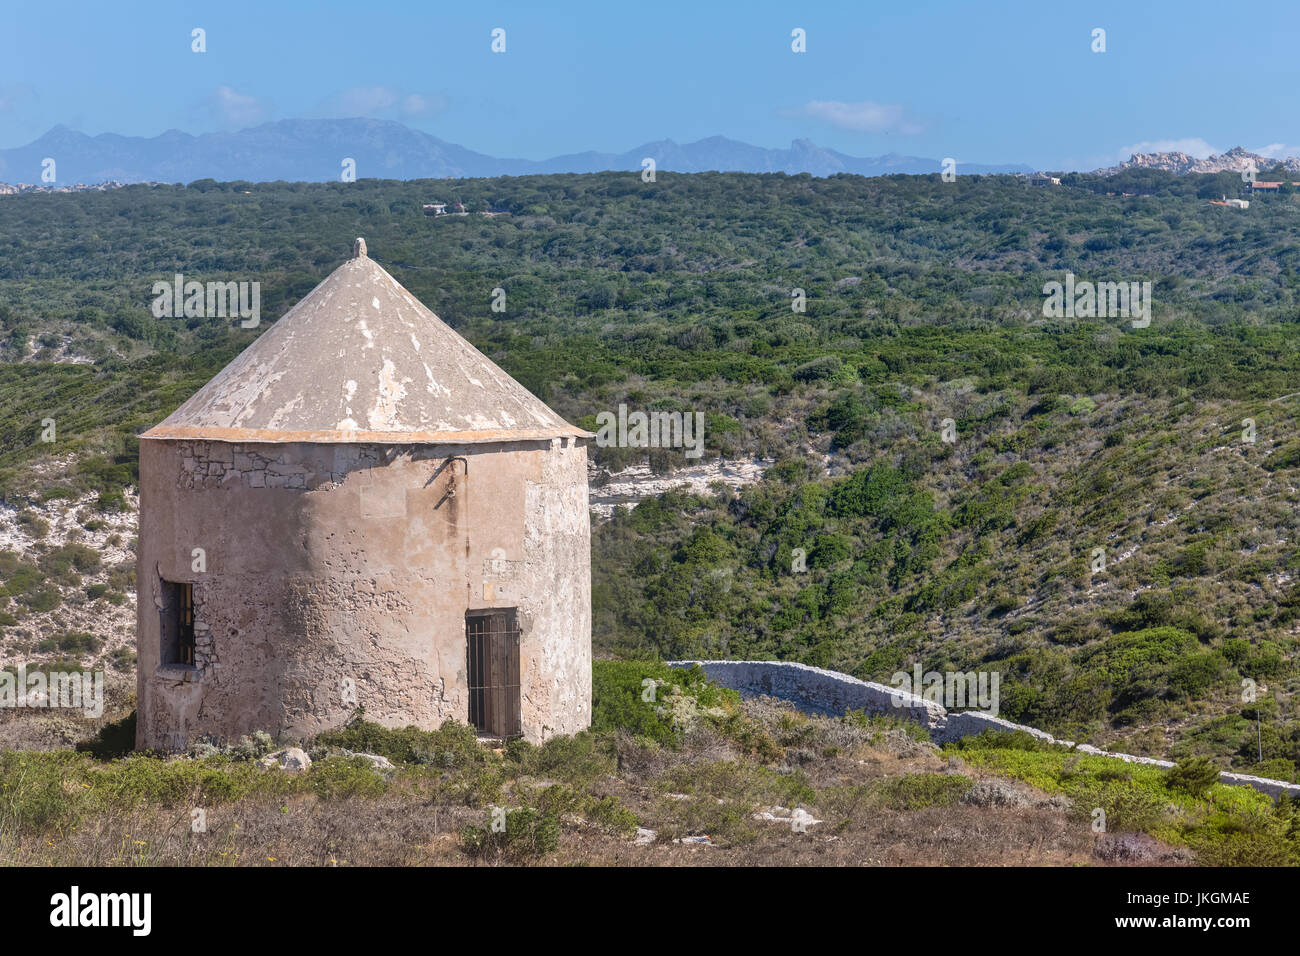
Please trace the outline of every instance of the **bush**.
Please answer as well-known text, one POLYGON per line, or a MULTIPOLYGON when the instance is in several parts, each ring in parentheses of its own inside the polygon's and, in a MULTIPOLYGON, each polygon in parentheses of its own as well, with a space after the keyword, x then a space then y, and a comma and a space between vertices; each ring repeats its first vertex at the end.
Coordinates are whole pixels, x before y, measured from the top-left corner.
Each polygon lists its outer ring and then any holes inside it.
POLYGON ((806 363, 793 370, 792 375, 795 381, 808 382, 831 378, 842 370, 843 362, 838 356, 826 355, 806 363))
POLYGON ((23 594, 17 600, 34 612, 43 612, 53 610, 61 605, 62 601, 61 593, 56 585, 49 584, 23 594))
POLYGON ((559 784, 545 788, 537 802, 539 811, 544 815, 553 815, 558 819, 568 815, 581 817, 588 824, 613 835, 630 836, 638 827, 637 817, 614 796, 599 797, 559 784))
POLYGON ((436 731, 424 731, 412 725, 399 729, 392 729, 364 720, 364 712, 359 710, 342 729, 320 733, 314 740, 314 747, 336 747, 352 751, 381 755, 396 763, 419 764, 450 767, 480 764, 487 760, 487 752, 478 742, 474 728, 449 719, 436 731))
POLYGON ((1101 780, 1099 773, 1067 788, 1076 815, 1092 820, 1096 809, 1101 809, 1105 815, 1105 825, 1107 832, 1135 831, 1150 832, 1159 828, 1165 817, 1167 802, 1157 793, 1137 783, 1101 780))
POLYGON ((701 668, 674 668, 656 661, 593 661, 592 732, 609 733, 621 729, 664 745, 675 746, 680 738, 680 729, 674 726, 672 709, 663 706, 673 687, 693 699, 700 708, 711 708, 736 698, 735 692, 725 692, 710 682, 701 668), (653 700, 643 699, 651 688, 645 681, 653 681, 653 700))
POLYGON ((500 826, 494 829, 492 821, 485 827, 469 826, 462 829, 460 836, 462 849, 470 856, 497 860, 522 861, 540 858, 558 848, 561 829, 558 811, 542 812, 532 808, 521 808, 505 812, 500 826))
POLYGON ((1002 731, 984 730, 980 734, 961 738, 949 745, 959 750, 1015 750, 1039 752, 1057 749, 1053 745, 1042 739, 1025 731, 1002 731))
POLYGON ((1194 756, 1186 758, 1178 762, 1177 766, 1166 771, 1164 778, 1165 785, 1172 791, 1184 793, 1198 799, 1203 798, 1213 784, 1217 783, 1219 778, 1219 769, 1207 758, 1194 756))
POLYGON ((542 746, 534 746, 521 739, 510 741, 506 748, 506 760, 514 764, 517 773, 538 776, 557 776, 574 783, 586 783, 598 777, 613 774, 617 768, 614 757, 607 740, 600 740, 588 730, 573 736, 560 736, 549 739, 542 746))
POLYGON ((62 635, 55 639, 58 650, 64 653, 93 653, 99 649, 101 641, 93 635, 81 632, 71 632, 62 635))
POLYGON ((307 779, 314 792, 322 799, 336 799, 355 796, 377 796, 386 790, 386 783, 366 757, 330 757, 314 762, 307 772, 307 779))
POLYGON ((1290 759, 1279 757, 1267 759, 1248 768, 1244 772, 1255 776, 1287 782, 1297 782, 1297 771, 1296 764, 1290 759))
POLYGON ((83 788, 65 789, 65 782, 74 775, 73 763, 85 760, 67 752, 50 754, 15 751, 0 751, 0 833, 13 829, 39 831, 49 827, 73 824, 83 816, 88 808, 83 788))
POLYGON ((885 807, 901 811, 911 811, 933 806, 954 806, 970 790, 974 782, 971 778, 959 774, 915 773, 884 780, 879 785, 880 798, 885 807))

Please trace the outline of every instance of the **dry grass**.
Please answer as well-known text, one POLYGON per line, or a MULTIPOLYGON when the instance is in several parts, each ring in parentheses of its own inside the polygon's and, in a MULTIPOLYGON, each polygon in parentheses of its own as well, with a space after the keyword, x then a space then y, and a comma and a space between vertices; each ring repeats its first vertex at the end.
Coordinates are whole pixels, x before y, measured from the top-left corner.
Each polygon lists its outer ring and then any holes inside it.
MULTIPOLYGON (((1178 864, 1188 859, 1149 838, 1097 838, 1062 798, 976 770, 900 728, 803 715, 775 701, 746 701, 740 708, 751 746, 755 731, 777 746, 772 760, 755 759, 736 740, 703 720, 687 733, 680 749, 664 748, 617 732, 585 755, 526 774, 502 755, 502 787, 496 800, 484 800, 448 782, 457 771, 411 766, 379 774, 374 794, 333 797, 317 788, 284 786, 281 794, 257 790, 226 802, 185 794, 167 801, 146 801, 119 812, 89 814, 43 828, 16 827, 0 790, 0 862, 11 865, 194 866, 469 866, 511 863, 610 866, 957 866, 1178 864), (468 853, 465 828, 489 826, 493 806, 548 806, 560 806, 558 844, 542 854, 468 853), (755 818, 764 809, 787 815, 798 807, 820 821, 801 832, 790 823, 755 818), (657 834, 647 846, 633 842, 630 819, 657 834), (204 805, 206 831, 192 832, 192 804, 204 805), (711 844, 673 843, 676 838, 707 835, 711 844)), ((87 785, 70 775, 64 789, 87 785)))

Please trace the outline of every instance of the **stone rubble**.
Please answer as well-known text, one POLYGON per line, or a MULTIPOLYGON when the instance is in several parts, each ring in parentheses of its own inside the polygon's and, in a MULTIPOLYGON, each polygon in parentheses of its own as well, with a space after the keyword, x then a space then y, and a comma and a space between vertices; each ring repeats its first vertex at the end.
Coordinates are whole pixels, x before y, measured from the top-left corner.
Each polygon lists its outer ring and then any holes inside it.
POLYGON ((296 747, 289 747, 267 755, 260 760, 261 765, 269 769, 302 770, 310 768, 312 761, 306 752, 296 747))

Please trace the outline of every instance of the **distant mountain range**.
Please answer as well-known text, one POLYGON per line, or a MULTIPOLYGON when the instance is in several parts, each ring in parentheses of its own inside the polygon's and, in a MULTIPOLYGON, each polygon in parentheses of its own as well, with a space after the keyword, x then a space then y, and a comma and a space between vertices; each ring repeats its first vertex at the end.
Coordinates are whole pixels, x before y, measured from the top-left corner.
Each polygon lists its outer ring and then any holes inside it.
MULTIPOLYGON (((653 158, 658 170, 678 172, 714 171, 808 173, 818 177, 846 173, 868 176, 941 172, 941 160, 890 153, 876 157, 854 157, 800 138, 787 149, 768 149, 717 136, 685 144, 667 140, 646 143, 623 153, 581 152, 538 161, 488 156, 392 121, 365 119, 325 120, 300 119, 272 122, 236 132, 207 133, 195 136, 172 129, 152 138, 101 134, 93 137, 59 125, 26 146, 0 150, 0 194, 34 190, 65 191, 77 184, 176 183, 208 178, 224 181, 339 181, 345 158, 355 160, 357 177, 394 179, 465 178, 624 170, 641 172, 644 158, 653 158), (40 182, 45 159, 55 159, 56 182, 40 182)), ((1093 171, 1099 175, 1111 175, 1133 169, 1158 169, 1180 174, 1273 169, 1279 161, 1237 147, 1201 160, 1182 152, 1138 153, 1119 165, 1093 171)), ((1027 165, 958 163, 958 174, 1022 174, 1034 171, 1027 165)), ((1280 160, 1289 174, 1300 175, 1300 158, 1280 160)))
MULTIPOLYGON (((654 158, 658 170, 681 172, 718 171, 808 173, 817 176, 850 173, 868 176, 941 172, 941 160, 892 154, 875 157, 853 157, 800 138, 787 149, 766 149, 717 136, 682 145, 670 140, 648 143, 623 153, 580 152, 539 161, 497 158, 478 153, 392 121, 349 119, 341 120, 280 120, 240 131, 191 135, 173 129, 151 138, 102 134, 93 137, 59 125, 28 145, 0 151, 0 183, 40 183, 43 159, 55 159, 56 185, 105 182, 189 182, 199 179, 263 181, 338 181, 345 158, 356 160, 356 177, 396 179, 457 178, 642 169, 643 158, 654 158)), ((958 174, 1025 173, 1033 171, 1026 165, 960 163, 958 174)))
POLYGON ((1290 157, 1282 160, 1266 157, 1237 146, 1221 154, 1199 159, 1182 152, 1141 153, 1132 155, 1129 160, 1116 166, 1094 171, 1100 175, 1112 175, 1134 169, 1158 169, 1178 174, 1199 173, 1244 172, 1252 168, 1258 173, 1270 170, 1280 164, 1292 175, 1300 174, 1300 158, 1290 157))

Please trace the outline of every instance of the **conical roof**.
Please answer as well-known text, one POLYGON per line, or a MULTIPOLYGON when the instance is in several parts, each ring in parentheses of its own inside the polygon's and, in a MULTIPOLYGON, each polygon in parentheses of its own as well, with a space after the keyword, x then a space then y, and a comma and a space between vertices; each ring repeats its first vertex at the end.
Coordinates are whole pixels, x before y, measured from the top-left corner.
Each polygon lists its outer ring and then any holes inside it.
POLYGON ((364 240, 358 238, 352 258, 339 267, 201 389, 143 438, 271 442, 463 443, 592 436, 565 421, 437 317, 367 255, 364 240))

